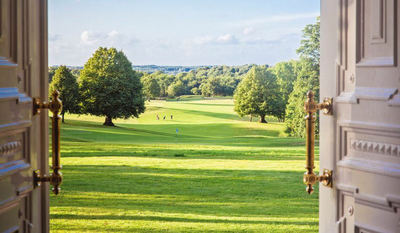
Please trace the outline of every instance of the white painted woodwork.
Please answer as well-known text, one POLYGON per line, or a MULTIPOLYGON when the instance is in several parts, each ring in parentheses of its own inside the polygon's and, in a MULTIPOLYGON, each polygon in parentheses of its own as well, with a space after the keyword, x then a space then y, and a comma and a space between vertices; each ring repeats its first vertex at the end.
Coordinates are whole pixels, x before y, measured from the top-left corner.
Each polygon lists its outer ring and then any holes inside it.
POLYGON ((48 232, 49 210, 48 200, 49 194, 47 184, 34 188, 32 175, 34 170, 39 169, 47 173, 48 167, 47 110, 37 116, 32 116, 32 96, 47 99, 47 0, 0 0, 0 7, 0 232, 48 232))
POLYGON ((363 233, 400 233, 400 110, 399 23, 399 2, 395 0, 323 0, 321 4, 321 98, 334 96, 334 116, 321 116, 320 131, 320 168, 334 169, 334 189, 320 185, 320 232, 363 233), (348 216, 339 224, 335 223, 344 216, 348 216), (354 210, 352 215, 347 212, 351 206, 354 210))

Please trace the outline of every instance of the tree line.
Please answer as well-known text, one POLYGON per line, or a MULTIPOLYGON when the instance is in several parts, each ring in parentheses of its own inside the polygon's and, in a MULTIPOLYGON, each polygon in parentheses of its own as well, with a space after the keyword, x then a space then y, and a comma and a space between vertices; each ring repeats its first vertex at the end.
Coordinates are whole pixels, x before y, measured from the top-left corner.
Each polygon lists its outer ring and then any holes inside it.
POLYGON ((209 97, 210 96, 232 96, 237 86, 247 72, 256 65, 228 66, 222 65, 224 66, 219 66, 203 67, 187 72, 178 73, 177 75, 170 75, 159 71, 154 73, 142 73, 141 79, 143 84, 145 96, 148 100, 169 97, 175 97, 183 95, 201 95, 209 97))
POLYGON ((137 72, 132 69, 132 65, 123 52, 112 48, 108 49, 100 47, 86 63, 83 69, 70 69, 64 66, 49 68, 50 91, 56 89, 60 91, 60 96, 64 104, 62 113, 63 121, 65 112, 89 114, 100 116, 105 116, 105 125, 113 125, 112 119, 119 118, 137 117, 145 111, 144 100, 148 100, 186 95, 221 96, 234 96, 234 110, 241 116, 258 116, 261 123, 266 123, 265 116, 274 116, 285 123, 287 133, 292 136, 304 137, 305 126, 303 105, 308 90, 313 90, 319 98, 319 17, 315 23, 308 25, 303 29, 303 38, 297 51, 299 59, 277 63, 273 66, 252 64, 239 66, 207 66, 174 75, 164 73, 160 71, 153 73, 137 72))

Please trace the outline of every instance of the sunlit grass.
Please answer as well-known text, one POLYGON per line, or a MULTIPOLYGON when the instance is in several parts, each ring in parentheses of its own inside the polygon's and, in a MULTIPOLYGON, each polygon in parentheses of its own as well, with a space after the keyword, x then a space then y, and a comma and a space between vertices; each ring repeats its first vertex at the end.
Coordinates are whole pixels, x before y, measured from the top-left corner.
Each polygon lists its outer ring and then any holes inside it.
POLYGON ((103 118, 88 116, 66 115, 66 123, 62 125, 62 158, 64 179, 61 195, 51 198, 51 232, 318 232, 318 193, 308 196, 302 183, 302 175, 304 171, 304 139, 287 138, 283 132, 283 124, 276 122, 262 124, 242 119, 233 112, 233 103, 231 99, 207 100, 200 99, 189 101, 152 101, 148 103, 147 110, 139 119, 119 120, 115 121, 117 127, 102 127, 103 118), (156 113, 160 116, 161 120, 156 120, 156 113), (166 120, 161 119, 165 114, 166 120))

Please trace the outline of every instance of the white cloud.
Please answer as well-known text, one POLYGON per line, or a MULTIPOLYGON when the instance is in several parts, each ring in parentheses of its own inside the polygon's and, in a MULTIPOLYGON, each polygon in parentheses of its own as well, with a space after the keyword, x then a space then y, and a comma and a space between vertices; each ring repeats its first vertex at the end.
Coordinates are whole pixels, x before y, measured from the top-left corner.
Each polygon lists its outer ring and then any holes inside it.
POLYGON ((280 44, 285 43, 294 39, 299 41, 301 36, 302 35, 298 32, 294 32, 296 33, 287 32, 289 33, 286 33, 271 35, 267 37, 263 36, 264 37, 247 37, 242 39, 241 41, 242 43, 250 45, 255 44, 260 44, 269 45, 280 44))
POLYGON ((242 33, 245 35, 246 35, 250 34, 254 32, 254 28, 252 27, 247 27, 245 28, 244 28, 242 33))
POLYGON ((194 43, 200 45, 206 44, 211 42, 215 39, 211 36, 207 35, 207 36, 198 37, 194 39, 193 40, 194 43))
POLYGON ((119 32, 115 30, 113 30, 107 34, 109 36, 107 37, 113 38, 118 36, 119 34, 119 32))
POLYGON ((230 34, 225 34, 223 35, 222 35, 218 37, 217 36, 216 42, 226 44, 235 43, 239 42, 238 41, 234 35, 230 34))
POLYGON ((98 43, 98 37, 96 37, 95 33, 86 30, 81 33, 81 42, 85 44, 91 45, 96 43, 97 41, 98 43))
POLYGON ((88 30, 86 30, 81 33, 80 40, 81 38, 81 43, 85 45, 104 45, 102 46, 112 45, 116 43, 117 41, 120 45, 123 40, 122 36, 118 31, 114 30, 111 31, 107 33, 101 32, 95 32, 88 30))
MULTIPOLYGON (((233 44, 239 42, 239 41, 234 35, 227 33, 229 34, 225 34, 217 36, 210 36, 210 35, 198 37, 193 39, 191 42, 194 44, 198 45, 213 44, 233 44)), ((190 42, 186 44, 191 44, 190 42)))
POLYGON ((246 26, 247 26, 259 24, 272 23, 280 22, 293 21, 303 19, 315 18, 320 15, 320 12, 310 12, 312 13, 296 14, 291 14, 273 15, 268 17, 253 19, 244 20, 237 22, 232 23, 235 25, 246 26))

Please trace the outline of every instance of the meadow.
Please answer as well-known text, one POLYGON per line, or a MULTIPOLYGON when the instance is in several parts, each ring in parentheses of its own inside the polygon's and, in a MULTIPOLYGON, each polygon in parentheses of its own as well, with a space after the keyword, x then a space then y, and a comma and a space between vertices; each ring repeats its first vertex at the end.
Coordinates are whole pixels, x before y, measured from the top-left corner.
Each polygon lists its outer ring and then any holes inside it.
POLYGON ((66 123, 62 124, 61 148, 64 179, 61 192, 58 196, 51 195, 50 224, 51 232, 236 232, 297 232, 318 232, 318 190, 309 197, 302 182, 305 159, 304 139, 287 137, 284 132, 284 124, 270 118, 268 124, 249 122, 247 118, 240 118, 233 110, 233 101, 229 98, 205 99, 198 97, 186 97, 176 101, 153 100, 146 103, 146 112, 137 119, 115 120, 116 127, 101 126, 105 118, 83 115, 66 115, 66 123))

